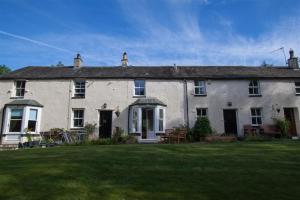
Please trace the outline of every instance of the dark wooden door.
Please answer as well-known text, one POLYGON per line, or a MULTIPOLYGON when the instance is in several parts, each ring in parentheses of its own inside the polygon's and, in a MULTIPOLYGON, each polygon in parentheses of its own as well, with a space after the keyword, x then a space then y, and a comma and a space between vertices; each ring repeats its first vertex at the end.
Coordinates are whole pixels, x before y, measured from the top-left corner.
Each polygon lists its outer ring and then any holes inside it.
POLYGON ((288 132, 290 136, 297 136, 296 126, 295 121, 294 109, 292 108, 284 108, 284 115, 286 119, 290 122, 290 125, 289 132, 288 132))
POLYGON ((112 111, 100 111, 100 119, 99 126, 100 124, 99 131, 99 137, 104 138, 109 138, 111 137, 112 127, 112 111))
POLYGON ((228 134, 233 134, 237 135, 237 123, 236 114, 236 110, 232 109, 228 110, 223 110, 224 121, 225 133, 228 134))

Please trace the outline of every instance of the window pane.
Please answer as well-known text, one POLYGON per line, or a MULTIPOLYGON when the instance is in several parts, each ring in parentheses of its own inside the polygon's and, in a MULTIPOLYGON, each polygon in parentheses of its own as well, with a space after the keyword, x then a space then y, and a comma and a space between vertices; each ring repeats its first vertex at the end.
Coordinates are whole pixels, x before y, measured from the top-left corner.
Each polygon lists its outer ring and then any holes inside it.
POLYGON ((11 119, 22 119, 23 111, 23 109, 12 109, 11 112, 11 119))
POLYGON ((295 82, 295 86, 296 86, 300 87, 300 82, 295 82))
POLYGON ((162 119, 163 119, 163 109, 159 109, 159 118, 162 119))
POLYGON ((260 109, 256 109, 256 115, 260 116, 261 114, 261 110, 260 109))
POLYGON ((202 109, 202 116, 206 116, 206 109, 202 109))
POLYGON ((254 117, 252 117, 252 124, 255 124, 253 125, 257 124, 256 118, 254 117))
POLYGON ((9 132, 20 132, 21 130, 22 120, 10 120, 10 123, 9 132))
POLYGON ((257 124, 262 124, 262 122, 261 117, 258 117, 257 120, 257 124))
POLYGON ((296 93, 299 94, 300 94, 300 88, 296 88, 296 93))
POLYGON ((195 88, 195 94, 200 94, 200 88, 195 88))
POLYGON ((159 131, 163 131, 163 120, 159 120, 159 131))
POLYGON ((251 115, 254 116, 256 115, 256 113, 255 109, 251 109, 251 115))
POLYGON ((35 132, 36 130, 36 121, 29 120, 28 123, 28 130, 32 131, 30 132, 35 132))
POLYGON ((31 120, 36 121, 37 119, 37 110, 35 109, 30 109, 29 120, 31 120))

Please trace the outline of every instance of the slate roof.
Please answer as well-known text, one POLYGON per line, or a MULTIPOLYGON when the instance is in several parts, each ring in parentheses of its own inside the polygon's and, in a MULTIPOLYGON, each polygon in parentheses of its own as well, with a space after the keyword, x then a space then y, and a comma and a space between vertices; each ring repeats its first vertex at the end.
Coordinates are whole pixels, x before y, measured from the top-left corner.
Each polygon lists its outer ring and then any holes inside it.
POLYGON ((300 78, 300 69, 291 69, 287 67, 256 67, 234 66, 178 66, 176 70, 174 66, 140 66, 118 67, 120 66, 112 67, 82 67, 77 69, 73 67, 40 67, 30 66, 9 73, 4 75, 0 76, 0 80, 11 79, 61 79, 84 78, 102 79, 109 78, 130 78, 128 79, 137 78, 162 79, 193 79, 198 78, 221 79, 231 79, 264 78, 300 78))
POLYGON ((28 99, 15 99, 17 100, 13 100, 12 102, 6 104, 6 105, 13 106, 32 106, 39 107, 43 107, 43 105, 38 102, 34 100, 28 99))
POLYGON ((137 99, 134 103, 131 104, 131 106, 138 105, 159 105, 166 106, 166 104, 156 98, 152 98, 151 97, 147 98, 141 98, 137 99))

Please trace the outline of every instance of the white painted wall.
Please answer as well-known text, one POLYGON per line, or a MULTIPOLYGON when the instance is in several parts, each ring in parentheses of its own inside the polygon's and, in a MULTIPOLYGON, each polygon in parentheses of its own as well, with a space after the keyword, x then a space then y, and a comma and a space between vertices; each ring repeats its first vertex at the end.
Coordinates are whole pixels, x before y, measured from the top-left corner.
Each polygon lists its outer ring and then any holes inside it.
MULTIPOLYGON (((115 111, 118 107, 121 113, 118 118, 113 112, 113 127, 120 126, 127 132, 128 128, 128 106, 136 100, 133 96, 134 79, 88 79, 86 85, 86 99, 72 99, 73 80, 31 80, 27 81, 25 99, 33 99, 44 105, 42 113, 41 131, 47 131, 52 128, 62 128, 69 129, 71 126, 71 120, 72 108, 85 108, 85 122, 99 124, 99 113, 98 109, 102 109, 103 103, 107 104, 107 108, 115 111)), ((251 124, 250 111, 250 107, 259 107, 263 108, 263 123, 272 123, 271 117, 275 114, 272 110, 272 105, 278 105, 281 109, 280 116, 283 116, 283 107, 291 107, 298 108, 300 104, 300 96, 295 96, 294 80, 260 80, 262 97, 248 97, 248 80, 206 80, 207 96, 203 97, 197 97, 193 95, 194 89, 194 81, 190 80, 187 83, 188 91, 190 127, 192 127, 196 119, 196 107, 204 107, 208 108, 208 114, 213 128, 219 133, 224 133, 223 109, 228 108, 235 108, 238 112, 238 121, 239 135, 243 134, 242 129, 244 124, 251 124), (228 107, 227 102, 232 102, 232 106, 228 107)), ((166 128, 171 128, 185 123, 184 81, 180 80, 146 80, 146 97, 155 97, 167 104, 166 111, 166 128)), ((2 110, 5 104, 12 101, 10 91, 13 87, 13 81, 8 81, 0 80, 0 119, 2 122, 2 110)), ((297 111, 297 131, 300 132, 299 115, 297 111)), ((98 125, 96 132, 98 136, 98 125)))

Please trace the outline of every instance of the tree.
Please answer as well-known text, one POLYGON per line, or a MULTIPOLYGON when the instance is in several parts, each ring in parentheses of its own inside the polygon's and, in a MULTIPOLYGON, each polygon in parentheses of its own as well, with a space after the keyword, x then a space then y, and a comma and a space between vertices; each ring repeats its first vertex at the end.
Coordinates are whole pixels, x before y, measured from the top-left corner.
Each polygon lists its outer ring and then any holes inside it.
POLYGON ((211 134, 212 134, 212 128, 211 128, 209 119, 206 117, 199 117, 195 123, 193 130, 194 139, 197 141, 200 141, 202 137, 203 138, 211 134))
POLYGON ((10 68, 5 65, 0 65, 0 75, 3 74, 9 73, 11 70, 10 68))

